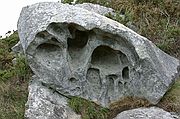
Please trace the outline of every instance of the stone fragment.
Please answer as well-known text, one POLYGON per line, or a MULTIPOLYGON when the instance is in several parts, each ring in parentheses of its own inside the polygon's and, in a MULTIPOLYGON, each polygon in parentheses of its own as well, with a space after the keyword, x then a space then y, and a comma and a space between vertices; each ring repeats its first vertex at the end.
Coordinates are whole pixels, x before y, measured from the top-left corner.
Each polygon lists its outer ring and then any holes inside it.
POLYGON ((180 118, 174 115, 172 115, 168 112, 167 112, 164 110, 160 108, 155 107, 152 107, 148 108, 139 108, 130 110, 124 111, 117 115, 114 119, 178 119, 180 118))
POLYGON ((38 81, 40 79, 35 79, 38 77, 33 77, 33 79, 30 83, 29 88, 29 93, 28 100, 26 104, 25 118, 28 119, 81 119, 81 116, 76 114, 75 113, 67 104, 67 100, 66 98, 61 96, 55 92, 42 85, 42 83, 38 81))
POLYGON ((149 40, 121 24, 97 13, 71 5, 52 2, 45 2, 43 3, 39 3, 29 6, 23 8, 18 23, 18 31, 23 49, 28 59, 31 68, 36 76, 38 81, 55 87, 57 91, 65 95, 75 96, 79 96, 86 99, 94 101, 107 108, 111 103, 118 101, 120 98, 128 96, 134 96, 147 99, 151 103, 156 104, 171 86, 179 75, 178 68, 180 64, 180 61, 170 56, 159 49, 149 40))
POLYGON ((22 54, 23 52, 23 50, 20 40, 16 45, 11 48, 14 53, 18 54, 22 54))

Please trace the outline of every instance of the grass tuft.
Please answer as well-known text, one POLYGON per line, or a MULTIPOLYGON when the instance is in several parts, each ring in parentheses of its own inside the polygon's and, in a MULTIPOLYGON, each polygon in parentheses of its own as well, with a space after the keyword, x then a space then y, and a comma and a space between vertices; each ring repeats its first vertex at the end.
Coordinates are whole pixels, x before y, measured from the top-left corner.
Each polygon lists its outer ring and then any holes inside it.
POLYGON ((129 97, 125 97, 121 99, 120 100, 115 102, 111 104, 110 105, 110 114, 108 119, 113 119, 118 114, 123 111, 132 109, 142 107, 148 107, 152 105, 148 100, 142 98, 127 96, 129 97))
POLYGON ((108 117, 109 109, 105 108, 102 107, 91 101, 83 99, 84 98, 76 97, 71 97, 73 98, 69 99, 68 104, 76 113, 81 115, 82 117, 82 119, 108 119, 108 117))
POLYGON ((168 91, 157 105, 157 106, 162 108, 167 111, 171 112, 175 112, 180 113, 180 79, 178 79, 169 91, 168 91))

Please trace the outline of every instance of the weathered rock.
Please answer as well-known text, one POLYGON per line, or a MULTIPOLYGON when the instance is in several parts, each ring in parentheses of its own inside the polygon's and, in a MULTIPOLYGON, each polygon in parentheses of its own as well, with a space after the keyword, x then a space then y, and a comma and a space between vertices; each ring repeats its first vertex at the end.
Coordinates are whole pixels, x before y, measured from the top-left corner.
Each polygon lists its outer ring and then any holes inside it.
POLYGON ((75 4, 74 6, 82 8, 92 12, 95 12, 101 15, 112 14, 112 15, 115 14, 113 9, 112 8, 108 8, 97 4, 88 3, 84 3, 82 4, 75 4))
POLYGON ((180 119, 180 112, 170 112, 172 116, 176 119, 180 119))
MULTIPOLYGON (((107 16, 110 15, 115 17, 117 14, 112 8, 105 7, 97 4, 88 3, 85 3, 81 4, 76 4, 73 6, 79 7, 85 9, 89 11, 95 12, 101 15, 107 16)), ((125 25, 129 28, 136 32, 138 31, 138 28, 131 22, 127 22, 125 25)), ((125 19, 125 15, 123 14, 121 14, 119 13, 118 17, 122 17, 120 18, 125 19)))
POLYGON ((117 115, 118 116, 113 119, 177 119, 180 118, 174 115, 169 114, 171 113, 165 111, 165 110, 155 107, 150 107, 152 108, 139 108, 126 111, 124 111, 117 115))
POLYGON ((71 5, 49 2, 40 3, 29 6, 23 8, 18 23, 18 31, 22 45, 28 59, 30 67, 38 78, 37 80, 46 84, 53 85, 56 89, 58 91, 65 95, 79 96, 94 101, 103 106, 108 107, 113 102, 118 101, 121 97, 130 96, 135 96, 144 98, 155 104, 160 100, 173 83, 179 74, 178 69, 180 61, 166 54, 155 46, 152 42, 136 33, 130 29, 119 23, 99 14, 71 5))
POLYGON ((23 53, 23 50, 20 40, 16 45, 11 48, 14 53, 21 54, 23 53))
POLYGON ((74 113, 71 108, 67 106, 67 99, 64 97, 63 97, 55 92, 54 92, 46 87, 42 85, 42 83, 38 81, 39 80, 35 78, 37 77, 33 77, 33 79, 30 83, 29 87, 29 91, 28 102, 26 103, 26 107, 25 118, 28 119, 81 119, 81 116, 74 113))

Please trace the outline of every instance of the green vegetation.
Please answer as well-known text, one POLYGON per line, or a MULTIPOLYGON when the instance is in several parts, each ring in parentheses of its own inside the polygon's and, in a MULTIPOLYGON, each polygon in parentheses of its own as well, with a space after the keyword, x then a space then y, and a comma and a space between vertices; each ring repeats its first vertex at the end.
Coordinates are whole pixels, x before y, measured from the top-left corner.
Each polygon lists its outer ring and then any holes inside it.
POLYGON ((166 110, 166 111, 173 112, 179 112, 180 114, 180 79, 178 80, 177 80, 170 90, 166 93, 162 100, 158 103, 158 106, 166 110))
POLYGON ((62 3, 66 3, 70 4, 74 1, 72 0, 63 0, 62 3))
POLYGON ((106 119, 108 118, 109 110, 110 109, 104 108, 91 101, 83 99, 84 98, 76 97, 71 97, 73 98, 69 99, 68 103, 71 108, 78 114, 81 114, 82 118, 83 119, 106 119))
POLYGON ((129 97, 125 97, 121 99, 120 100, 115 102, 110 105, 110 114, 108 119, 113 119, 118 114, 123 111, 132 109, 142 107, 149 107, 153 105, 147 100, 142 98, 135 97, 131 97, 131 96, 129 97))
POLYGON ((12 60, 14 57, 14 56, 11 52, 11 47, 15 45, 19 40, 17 32, 14 32, 13 34, 8 37, 1 39, 0 40, 0 69, 4 70, 10 68, 10 67, 12 64, 12 60))
POLYGON ((118 12, 120 11, 116 11, 115 15, 109 14, 111 13, 107 14, 106 13, 106 17, 108 17, 123 24, 127 24, 127 23, 132 21, 132 16, 131 12, 127 11, 128 12, 125 12, 123 16, 118 12))
POLYGON ((16 54, 12 53, 11 48, 13 46, 19 41, 18 34, 19 33, 15 32, 13 34, 8 37, 1 39, 0 40, 0 108, 0 119, 23 119, 24 117, 25 104, 27 100, 28 90, 27 91, 28 82, 31 72, 23 55, 14 55, 16 54), (16 63, 12 63, 12 61, 15 57, 16 59, 16 63))

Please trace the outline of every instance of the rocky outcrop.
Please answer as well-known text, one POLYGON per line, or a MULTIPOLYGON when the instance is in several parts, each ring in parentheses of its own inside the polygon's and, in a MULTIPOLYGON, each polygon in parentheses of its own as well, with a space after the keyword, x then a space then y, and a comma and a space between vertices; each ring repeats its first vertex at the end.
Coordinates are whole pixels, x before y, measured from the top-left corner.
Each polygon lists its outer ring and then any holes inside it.
POLYGON ((173 115, 168 112, 167 112, 162 109, 156 107, 153 107, 149 108, 139 108, 126 111, 122 112, 115 117, 114 119, 179 119, 179 117, 175 115, 173 115))
MULTIPOLYGON (((130 29, 119 23, 99 14, 76 6, 65 4, 49 2, 45 2, 43 3, 39 3, 29 6, 23 8, 18 23, 18 31, 23 49, 27 57, 30 66, 36 77, 36 80, 44 84, 53 86, 55 90, 64 95, 71 96, 79 96, 86 99, 94 101, 102 106, 107 107, 112 103, 118 101, 121 97, 132 96, 140 97, 146 99, 151 103, 155 104, 159 101, 174 82, 176 78, 179 74, 178 69, 180 61, 166 54, 155 46, 152 42, 136 33, 130 29)), ((40 98, 41 93, 38 94, 37 90, 30 90, 27 106, 29 107, 26 111, 26 115, 32 115, 33 110, 38 110, 41 108, 52 107, 50 110, 56 108, 56 103, 52 103, 47 101, 36 101, 40 98), (34 109, 32 105, 36 105, 36 109, 34 109)), ((62 100, 62 97, 57 97, 56 100, 62 100)), ((33 115, 29 118, 33 119, 37 115, 33 115)), ((41 92, 48 92, 49 89, 47 89, 41 92)), ((52 93, 47 93, 51 97, 52 93)), ((57 104, 61 106, 61 102, 57 104)), ((55 115, 55 112, 50 113, 55 115)), ((44 113, 49 111, 43 111, 44 113)), ((38 90, 41 86, 37 88, 38 90)), ((47 112, 44 117, 46 117, 47 112)))

